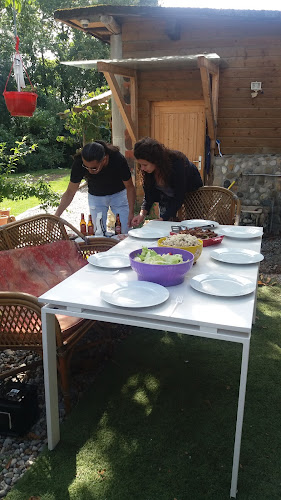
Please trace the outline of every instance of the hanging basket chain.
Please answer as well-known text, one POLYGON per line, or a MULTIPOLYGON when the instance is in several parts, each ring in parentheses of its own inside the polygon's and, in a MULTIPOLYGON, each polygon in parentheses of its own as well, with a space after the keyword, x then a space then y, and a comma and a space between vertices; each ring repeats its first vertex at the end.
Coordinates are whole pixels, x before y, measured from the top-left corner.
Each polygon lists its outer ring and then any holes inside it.
MULTIPOLYGON (((23 68, 27 76, 29 82, 34 92, 35 92, 35 89, 32 84, 26 69, 24 64, 20 53, 19 52, 19 45, 20 41, 18 36, 16 36, 16 43, 15 48, 16 52, 19 56, 23 66, 23 68)), ((6 92, 7 85, 14 65, 15 57, 14 57, 10 71, 7 79, 5 87, 4 92, 6 92)))

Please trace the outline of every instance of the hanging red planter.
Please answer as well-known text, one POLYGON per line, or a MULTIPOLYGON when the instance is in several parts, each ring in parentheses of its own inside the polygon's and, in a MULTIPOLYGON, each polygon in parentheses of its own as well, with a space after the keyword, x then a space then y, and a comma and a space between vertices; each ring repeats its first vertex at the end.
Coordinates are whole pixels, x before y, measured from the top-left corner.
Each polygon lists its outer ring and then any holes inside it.
POLYGON ((23 116, 28 117, 32 116, 36 108, 37 100, 37 94, 33 92, 4 91, 3 93, 8 111, 9 111, 12 116, 23 116))
MULTIPOLYGON (((21 56, 18 51, 19 43, 19 39, 20 38, 16 37, 16 55, 14 58, 6 84, 3 94, 7 108, 12 116, 16 116, 31 117, 36 109, 37 99, 37 94, 30 80, 27 72, 23 64, 21 56), (20 58, 20 60, 28 78, 30 84, 34 92, 22 91, 6 91, 7 86, 12 70, 16 60, 18 54, 17 62, 20 58)), ((20 89, 20 83, 18 83, 18 89, 20 89)))

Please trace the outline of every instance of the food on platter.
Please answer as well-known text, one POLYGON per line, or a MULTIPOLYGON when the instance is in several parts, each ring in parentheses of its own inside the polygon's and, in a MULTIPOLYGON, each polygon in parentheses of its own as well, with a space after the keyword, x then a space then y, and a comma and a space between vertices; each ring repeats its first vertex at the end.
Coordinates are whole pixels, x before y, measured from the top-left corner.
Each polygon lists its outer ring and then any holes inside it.
POLYGON ((200 243, 197 237, 193 235, 186 233, 182 231, 177 234, 173 234, 161 240, 162 245, 169 246, 174 246, 180 248, 186 247, 195 246, 199 245, 200 243))
POLYGON ((135 261, 144 263, 148 264, 159 265, 165 265, 178 264, 183 262, 183 258, 181 254, 173 254, 169 253, 160 255, 153 250, 146 247, 142 247, 142 252, 135 257, 134 258, 135 261))
POLYGON ((203 240, 203 239, 212 238, 218 236, 213 230, 209 229, 203 229, 200 227, 194 227, 196 228, 180 230, 179 233, 180 234, 186 234, 194 236, 203 240))
POLYGON ((203 247, 204 247, 217 244, 222 242, 224 235, 220 235, 220 236, 211 229, 205 228, 207 229, 203 229, 202 227, 193 227, 195 228, 187 229, 189 228, 183 229, 178 230, 180 231, 174 232, 175 227, 170 234, 173 235, 187 235, 194 236, 202 241, 203 241, 203 247))

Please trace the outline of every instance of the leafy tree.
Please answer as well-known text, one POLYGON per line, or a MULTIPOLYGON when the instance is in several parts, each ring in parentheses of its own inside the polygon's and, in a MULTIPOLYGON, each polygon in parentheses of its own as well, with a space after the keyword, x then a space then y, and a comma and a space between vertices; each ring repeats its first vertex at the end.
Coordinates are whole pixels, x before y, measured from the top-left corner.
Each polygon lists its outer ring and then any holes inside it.
MULTIPOLYGON (((96 139, 101 139, 110 142, 111 138, 110 122, 111 120, 111 110, 108 102, 92 106, 87 106, 81 110, 77 111, 73 109, 64 111, 65 125, 65 129, 69 131, 71 135, 58 136, 57 140, 64 143, 81 147, 86 143, 96 139)), ((101 89, 97 89, 96 92, 89 94, 90 98, 98 95, 108 90, 108 87, 102 87, 101 89)))
POLYGON ((13 200, 26 199, 32 196, 36 196, 41 202, 41 207, 46 208, 49 206, 58 206, 60 198, 50 187, 49 184, 45 181, 44 177, 39 177, 35 182, 29 174, 16 179, 13 174, 15 173, 19 164, 24 163, 26 156, 34 152, 37 146, 36 144, 29 146, 26 145, 26 136, 20 141, 16 141, 14 147, 10 149, 7 154, 6 143, 0 143, 0 202, 2 202, 5 197, 13 200))
MULTIPOLYGON (((89 136, 108 138, 110 133, 108 117, 102 116, 102 122, 98 124, 101 119, 100 110, 89 108, 78 114, 72 113, 67 123, 69 130, 65 131, 63 122, 58 114, 80 103, 92 93, 106 84, 103 74, 92 69, 88 70, 62 65, 60 61, 88 59, 101 59, 109 57, 109 46, 94 38, 78 30, 74 30, 64 24, 56 22, 53 14, 56 9, 91 5, 93 0, 14 0, 17 11, 17 32, 20 39, 20 52, 31 81, 38 93, 37 108, 32 118, 10 117, 3 98, 0 98, 0 142, 5 143, 9 151, 17 141, 21 141, 23 136, 26 136, 26 144, 30 146, 36 142, 37 147, 33 154, 25 156, 25 161, 18 164, 18 172, 31 171, 39 167, 67 166, 76 146, 81 144, 81 126, 85 127, 86 141, 89 136), (70 139, 59 142, 55 138, 68 135, 70 139)), ((10 70, 15 49, 13 17, 13 0, 0 0, 0 97, 10 70)), ((126 5, 157 5, 157 0, 107 0, 107 4, 126 5)), ((13 76, 9 81, 9 89, 17 90, 13 76)))

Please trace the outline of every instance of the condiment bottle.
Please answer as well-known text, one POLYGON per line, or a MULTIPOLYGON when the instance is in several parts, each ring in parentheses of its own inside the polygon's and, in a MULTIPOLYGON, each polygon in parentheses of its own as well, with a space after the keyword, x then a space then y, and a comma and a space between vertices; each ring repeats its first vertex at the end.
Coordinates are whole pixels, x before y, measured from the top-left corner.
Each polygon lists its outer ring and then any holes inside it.
POLYGON ((121 223, 120 219, 119 214, 116 214, 115 230, 115 234, 121 234, 121 223))
POLYGON ((94 228, 92 220, 92 217, 90 213, 88 222, 87 227, 88 236, 89 235, 94 235, 94 228))
POLYGON ((87 230, 86 222, 84 217, 84 213, 81 213, 80 228, 81 233, 86 234, 87 230))

